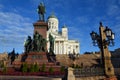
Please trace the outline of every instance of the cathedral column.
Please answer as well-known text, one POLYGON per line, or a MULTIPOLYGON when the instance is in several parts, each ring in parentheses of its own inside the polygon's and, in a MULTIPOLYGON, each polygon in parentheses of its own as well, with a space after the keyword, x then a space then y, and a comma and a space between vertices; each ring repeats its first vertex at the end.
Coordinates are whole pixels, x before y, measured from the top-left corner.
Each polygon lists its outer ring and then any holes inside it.
POLYGON ((57 46, 57 42, 56 40, 55 47, 56 47, 55 50, 55 54, 59 54, 57 52, 57 48, 56 44, 57 46))
POLYGON ((54 52, 56 55, 56 40, 54 43, 54 52))
POLYGON ((58 53, 57 43, 58 45, 57 41, 55 45, 56 48, 55 51, 57 55, 58 53))
POLYGON ((60 46, 59 44, 60 50, 59 49, 60 53, 61 55, 61 45, 62 47, 61 42, 60 40, 60 46))
POLYGON ((66 54, 65 45, 63 41, 63 54, 66 54))
POLYGON ((56 54, 60 54, 58 52, 59 49, 58 48, 58 42, 57 40, 55 45, 56 47, 56 54))
POLYGON ((79 51, 79 45, 77 48, 77 53, 81 53, 79 51))
POLYGON ((62 43, 62 54, 64 54, 64 49, 63 40, 62 43))
POLYGON ((66 48, 65 46, 66 50, 66 54, 68 54, 68 43, 66 43, 66 48))
POLYGON ((58 41, 58 54, 60 54, 60 41, 58 41))
POLYGON ((63 44, 63 54, 66 54, 66 45, 64 41, 63 44))

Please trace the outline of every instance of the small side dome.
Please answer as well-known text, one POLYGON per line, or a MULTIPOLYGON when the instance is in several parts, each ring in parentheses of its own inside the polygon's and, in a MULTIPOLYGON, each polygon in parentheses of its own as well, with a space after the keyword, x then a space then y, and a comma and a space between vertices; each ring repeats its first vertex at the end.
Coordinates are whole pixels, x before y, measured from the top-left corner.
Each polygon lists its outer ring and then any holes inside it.
POLYGON ((65 26, 64 24, 62 28, 67 28, 66 24, 65 26))
POLYGON ((56 18, 57 20, 57 17, 53 14, 51 14, 48 18, 48 19, 51 18, 56 18))

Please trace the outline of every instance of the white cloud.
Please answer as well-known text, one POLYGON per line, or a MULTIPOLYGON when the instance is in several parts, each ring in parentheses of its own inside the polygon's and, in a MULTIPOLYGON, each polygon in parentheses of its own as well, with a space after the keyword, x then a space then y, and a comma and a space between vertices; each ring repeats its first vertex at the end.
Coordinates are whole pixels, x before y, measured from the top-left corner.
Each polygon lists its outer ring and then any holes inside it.
POLYGON ((24 40, 27 36, 28 35, 32 35, 33 33, 33 29, 32 22, 30 18, 27 18, 15 13, 9 12, 0 12, 0 38, 1 36, 0 40, 0 44, 6 44, 12 47, 16 46, 16 45, 20 46, 18 45, 23 45, 24 40))
POLYGON ((107 11, 106 9, 107 14, 111 16, 115 16, 120 14, 120 0, 108 0, 106 4, 107 6, 107 11))
POLYGON ((108 15, 116 15, 120 14, 120 10, 119 12, 120 9, 118 5, 111 5, 110 7, 109 5, 108 11, 108 15))

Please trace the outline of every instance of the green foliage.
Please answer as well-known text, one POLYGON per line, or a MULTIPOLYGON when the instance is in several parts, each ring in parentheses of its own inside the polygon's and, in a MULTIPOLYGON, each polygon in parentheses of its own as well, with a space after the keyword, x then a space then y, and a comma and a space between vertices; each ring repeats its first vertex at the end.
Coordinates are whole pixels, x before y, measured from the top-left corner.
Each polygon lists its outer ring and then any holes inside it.
POLYGON ((65 71, 65 67, 63 66, 61 66, 60 71, 63 72, 65 71))
POLYGON ((2 61, 0 64, 1 69, 2 67, 2 72, 5 73, 7 72, 7 68, 2 61))
POLYGON ((6 73, 7 71, 7 67, 5 65, 3 68, 3 73, 6 73))
POLYGON ((21 67, 22 71, 23 72, 27 72, 28 70, 28 64, 27 63, 23 63, 21 67))
POLYGON ((49 70, 50 73, 53 73, 54 72, 54 68, 52 67, 50 67, 49 70))
POLYGON ((41 71, 44 72, 46 71, 46 65, 44 64, 42 64, 41 71))
POLYGON ((76 65, 74 64, 73 63, 71 67, 74 68, 78 68, 76 69, 83 68, 77 64, 76 65))
POLYGON ((35 72, 39 72, 39 65, 36 63, 34 66, 34 70, 35 72))
POLYGON ((33 64, 35 65, 31 64, 30 68, 30 72, 38 72, 39 71, 39 67, 38 64, 33 64))
POLYGON ((0 62, 0 68, 3 68, 4 67, 4 63, 2 62, 0 62))
POLYGON ((75 64, 71 64, 73 65, 70 67, 75 68, 75 64))
POLYGON ((30 67, 30 72, 34 72, 34 65, 32 63, 30 67))
POLYGON ((80 66, 78 65, 76 65, 75 68, 80 68, 80 66))

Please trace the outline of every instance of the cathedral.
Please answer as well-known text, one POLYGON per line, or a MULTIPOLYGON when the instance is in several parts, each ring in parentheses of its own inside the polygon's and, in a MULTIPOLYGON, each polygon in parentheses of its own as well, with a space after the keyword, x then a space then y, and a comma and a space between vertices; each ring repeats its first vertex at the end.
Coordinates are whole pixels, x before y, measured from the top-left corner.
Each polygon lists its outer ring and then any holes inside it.
POLYGON ((49 34, 51 34, 54 38, 54 53, 57 54, 76 54, 80 53, 79 50, 80 49, 79 42, 76 40, 68 40, 68 31, 67 26, 64 25, 62 28, 62 31, 59 31, 59 27, 58 29, 59 25, 59 21, 57 17, 53 14, 52 14, 48 17, 47 21, 48 25, 47 38, 47 47, 48 51, 50 47, 48 46, 50 46, 49 39, 49 34))

